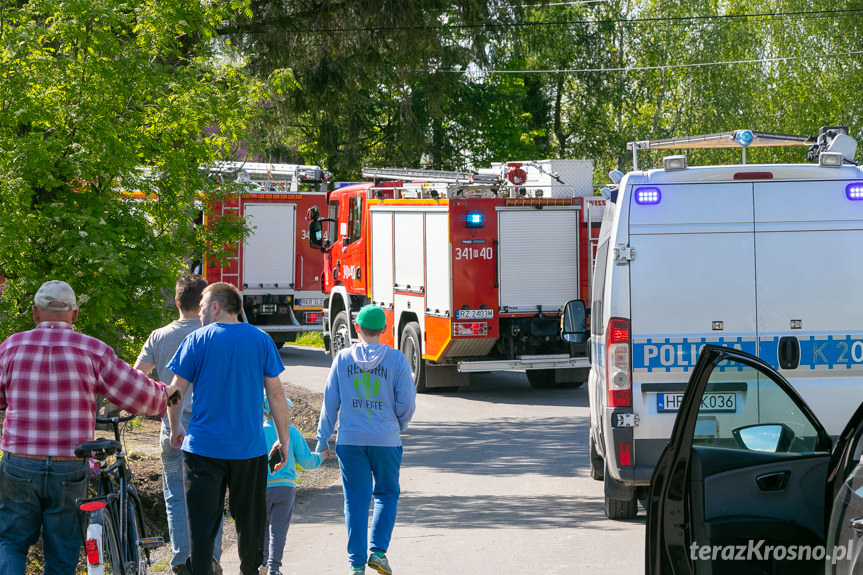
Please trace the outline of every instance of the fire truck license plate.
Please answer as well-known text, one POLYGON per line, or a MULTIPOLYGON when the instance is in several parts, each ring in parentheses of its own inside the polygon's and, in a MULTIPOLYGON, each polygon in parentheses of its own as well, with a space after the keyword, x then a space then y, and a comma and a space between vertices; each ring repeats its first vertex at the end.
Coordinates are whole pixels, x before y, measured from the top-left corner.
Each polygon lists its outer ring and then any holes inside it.
POLYGON ((494 311, 491 309, 477 309, 473 310, 469 309, 461 309, 456 311, 456 319, 493 319, 494 315, 494 311))
MULTIPOLYGON (((728 393, 705 393, 702 397, 699 413, 720 412, 736 412, 736 394, 732 392, 728 393)), ((683 393, 659 393, 657 396, 657 412, 677 412, 682 404, 683 398, 683 393)))
POLYGON ((316 307, 320 308, 323 307, 324 298, 296 298, 296 307, 316 307))

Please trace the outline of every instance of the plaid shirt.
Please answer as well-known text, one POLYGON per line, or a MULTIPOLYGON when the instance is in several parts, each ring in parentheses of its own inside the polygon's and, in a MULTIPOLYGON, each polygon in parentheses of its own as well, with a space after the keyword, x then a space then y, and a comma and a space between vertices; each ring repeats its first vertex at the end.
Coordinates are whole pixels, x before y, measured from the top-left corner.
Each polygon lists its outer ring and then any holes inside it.
POLYGON ((0 449, 11 453, 49 456, 73 456, 76 445, 93 439, 97 406, 96 395, 100 393, 122 408, 142 415, 161 415, 166 410, 166 397, 163 384, 149 379, 118 358, 109 346, 97 339, 75 332, 70 323, 49 321, 39 323, 35 329, 13 335, 0 344, 0 410, 6 409, 0 449))

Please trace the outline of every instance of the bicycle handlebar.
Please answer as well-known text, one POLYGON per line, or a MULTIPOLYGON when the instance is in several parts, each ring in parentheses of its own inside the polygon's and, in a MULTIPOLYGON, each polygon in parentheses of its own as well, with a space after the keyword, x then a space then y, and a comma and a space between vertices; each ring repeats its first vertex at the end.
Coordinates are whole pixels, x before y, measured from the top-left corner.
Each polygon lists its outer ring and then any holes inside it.
POLYGON ((96 422, 102 424, 117 424, 127 422, 137 417, 137 415, 131 414, 124 416, 119 416, 108 418, 104 418, 96 417, 96 422))

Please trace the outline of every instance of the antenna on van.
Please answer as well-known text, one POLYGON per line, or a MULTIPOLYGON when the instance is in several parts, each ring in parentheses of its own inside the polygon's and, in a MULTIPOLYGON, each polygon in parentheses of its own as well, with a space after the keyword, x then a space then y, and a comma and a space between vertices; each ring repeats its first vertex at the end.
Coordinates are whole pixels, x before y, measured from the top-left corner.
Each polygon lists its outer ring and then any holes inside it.
POLYGON ((819 129, 819 133, 816 141, 808 151, 807 158, 810 162, 821 162, 821 152, 842 153, 842 161, 836 163, 845 163, 857 165, 854 159, 856 152, 856 140, 849 136, 849 128, 846 126, 827 126, 819 129))

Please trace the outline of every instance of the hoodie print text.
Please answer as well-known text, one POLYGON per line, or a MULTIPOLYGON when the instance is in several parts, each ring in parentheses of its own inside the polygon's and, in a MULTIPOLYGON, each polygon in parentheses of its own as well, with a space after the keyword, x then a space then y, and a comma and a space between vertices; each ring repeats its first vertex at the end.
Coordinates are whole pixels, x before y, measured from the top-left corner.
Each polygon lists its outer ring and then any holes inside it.
POLYGON ((371 371, 365 372, 360 369, 357 365, 348 366, 348 374, 354 375, 353 384, 358 397, 352 399, 352 408, 366 411, 370 424, 375 411, 383 411, 384 405, 383 401, 374 399, 380 392, 380 381, 377 376, 381 376, 386 378, 386 369, 379 366, 371 371))

